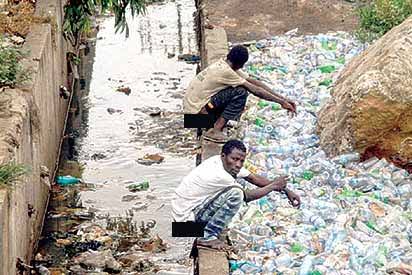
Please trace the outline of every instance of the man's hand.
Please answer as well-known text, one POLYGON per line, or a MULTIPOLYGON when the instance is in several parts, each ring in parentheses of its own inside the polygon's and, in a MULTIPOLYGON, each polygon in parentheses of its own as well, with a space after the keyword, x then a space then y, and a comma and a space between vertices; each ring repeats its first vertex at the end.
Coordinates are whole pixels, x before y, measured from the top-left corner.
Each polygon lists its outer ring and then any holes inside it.
POLYGON ((281 103, 281 107, 284 109, 285 109, 293 114, 296 114, 296 105, 293 101, 289 100, 286 99, 285 101, 281 103))
POLYGON ((293 205, 291 206, 295 207, 299 208, 301 203, 300 197, 292 191, 288 190, 286 192, 287 198, 288 196, 289 202, 293 205))
POLYGON ((276 191, 283 191, 286 187, 287 182, 289 178, 288 176, 282 176, 272 181, 273 190, 276 191))

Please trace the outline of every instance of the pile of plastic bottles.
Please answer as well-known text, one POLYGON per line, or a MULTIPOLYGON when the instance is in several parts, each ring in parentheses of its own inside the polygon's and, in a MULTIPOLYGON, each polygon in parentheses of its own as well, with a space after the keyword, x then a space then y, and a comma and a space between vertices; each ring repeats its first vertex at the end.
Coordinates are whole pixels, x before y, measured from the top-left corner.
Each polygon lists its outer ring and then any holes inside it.
POLYGON ((274 90, 298 102, 298 114, 293 118, 277 104, 260 100, 251 106, 243 116, 243 140, 250 150, 245 165, 252 172, 271 178, 286 174, 290 176, 289 187, 301 196, 302 204, 300 209, 293 208, 283 194, 273 192, 261 199, 250 203, 238 213, 231 225, 230 237, 240 252, 238 260, 231 261, 231 274, 385 274, 393 272, 403 272, 408 275, 412 270, 412 179, 408 173, 382 159, 372 158, 360 164, 358 153, 350 153, 330 159, 319 147, 319 139, 315 132, 317 119, 316 113, 329 96, 331 89, 341 70, 349 60, 364 50, 365 46, 344 32, 325 35, 297 36, 293 33, 258 42, 251 46, 251 59, 248 64, 248 71, 268 83, 274 90))

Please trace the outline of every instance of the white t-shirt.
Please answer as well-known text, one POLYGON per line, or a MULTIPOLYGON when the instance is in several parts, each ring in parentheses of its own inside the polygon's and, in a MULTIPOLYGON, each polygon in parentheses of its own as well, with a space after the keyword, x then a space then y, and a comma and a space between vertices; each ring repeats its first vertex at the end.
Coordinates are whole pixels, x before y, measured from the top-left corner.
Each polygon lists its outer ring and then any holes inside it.
POLYGON ((210 65, 196 76, 191 82, 185 93, 183 101, 184 113, 187 114, 196 114, 207 104, 211 97, 223 89, 229 87, 229 86, 236 87, 245 83, 249 75, 240 69, 236 71, 233 70, 224 59, 220 59, 220 60, 210 65))
MULTIPOLYGON (((176 196, 172 201, 172 214, 173 218, 177 223, 196 219, 195 218, 192 210, 203 203, 210 199, 223 189, 229 186, 242 186, 224 169, 220 154, 207 159, 189 173, 182 181, 175 191, 176 196)), ((248 177, 251 174, 248 170, 242 167, 237 177, 242 178, 248 177)))

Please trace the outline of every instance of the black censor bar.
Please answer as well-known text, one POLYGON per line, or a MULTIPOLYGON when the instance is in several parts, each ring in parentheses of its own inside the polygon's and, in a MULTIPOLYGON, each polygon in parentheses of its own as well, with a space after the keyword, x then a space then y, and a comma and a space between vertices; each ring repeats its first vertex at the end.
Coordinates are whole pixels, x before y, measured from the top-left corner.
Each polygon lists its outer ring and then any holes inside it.
POLYGON ((172 237, 203 237, 204 235, 204 227, 206 226, 207 222, 199 222, 189 221, 187 222, 172 222, 172 237))
POLYGON ((206 114, 184 114, 184 128, 204 128, 208 129, 209 128, 213 128, 214 124, 214 120, 213 119, 210 115, 206 114))

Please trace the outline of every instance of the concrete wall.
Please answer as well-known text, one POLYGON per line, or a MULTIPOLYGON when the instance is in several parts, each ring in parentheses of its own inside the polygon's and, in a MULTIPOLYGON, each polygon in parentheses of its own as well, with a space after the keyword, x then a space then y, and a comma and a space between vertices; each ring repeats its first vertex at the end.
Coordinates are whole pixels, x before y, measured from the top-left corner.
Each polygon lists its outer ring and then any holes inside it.
MULTIPOLYGON (((226 32, 223 28, 215 28, 211 29, 209 25, 207 12, 208 0, 196 0, 197 14, 195 19, 198 44, 201 58, 201 69, 203 69, 220 58, 225 57, 228 51, 228 44, 226 32)), ((229 274, 229 264, 225 253, 211 251, 199 249, 198 270, 199 275, 229 274)), ((201 150, 202 154, 201 159, 204 160, 212 156, 220 153, 222 145, 202 140, 201 150)))
POLYGON ((37 0, 36 15, 49 15, 53 23, 33 25, 24 45, 24 49, 28 51, 29 55, 24 65, 32 70, 32 79, 22 87, 14 89, 6 89, 0 93, 0 163, 11 161, 25 164, 31 169, 30 173, 17 183, 11 186, 0 187, 0 275, 16 274, 16 265, 17 257, 29 264, 33 249, 40 235, 44 216, 47 207, 49 187, 41 177, 41 166, 45 166, 53 173, 59 149, 60 140, 63 130, 68 101, 59 97, 59 85, 68 86, 67 78, 66 43, 60 34, 62 23, 62 4, 60 0, 37 0), (30 217, 29 210, 33 206, 34 212, 30 217))
POLYGON ((198 44, 200 52, 202 69, 206 67, 210 64, 227 55, 228 49, 228 43, 226 31, 220 27, 211 26, 208 19, 208 13, 207 9, 208 5, 208 0, 196 0, 197 13, 196 20, 196 27, 198 44))

